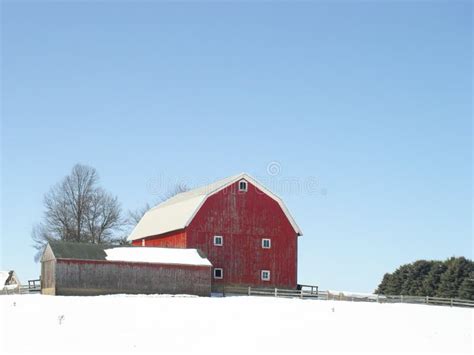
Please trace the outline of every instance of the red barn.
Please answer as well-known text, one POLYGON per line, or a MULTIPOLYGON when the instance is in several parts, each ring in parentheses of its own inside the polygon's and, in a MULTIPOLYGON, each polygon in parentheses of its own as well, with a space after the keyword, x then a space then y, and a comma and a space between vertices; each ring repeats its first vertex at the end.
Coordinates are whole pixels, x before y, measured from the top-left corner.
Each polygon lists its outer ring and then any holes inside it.
POLYGON ((133 245, 187 248, 196 248, 201 250, 213 264, 213 289, 223 285, 237 285, 288 288, 297 288, 297 250, 298 238, 302 233, 281 199, 249 175, 244 173, 229 178, 223 179, 212 184, 179 194, 151 209, 144 215, 129 237, 133 245))

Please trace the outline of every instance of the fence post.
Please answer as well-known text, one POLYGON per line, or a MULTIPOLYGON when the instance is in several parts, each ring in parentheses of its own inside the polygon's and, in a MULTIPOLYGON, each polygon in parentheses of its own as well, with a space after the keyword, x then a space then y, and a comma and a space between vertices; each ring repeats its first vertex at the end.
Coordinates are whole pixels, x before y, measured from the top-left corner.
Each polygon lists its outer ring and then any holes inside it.
POLYGON ((425 303, 428 304, 429 302, 429 296, 426 296, 425 303))
POLYGON ((401 295, 401 303, 403 303, 404 299, 403 300, 403 295, 401 295))
POLYGON ((275 297, 277 297, 277 289, 276 287, 274 293, 275 297))
POLYGON ((452 297, 450 301, 451 307, 453 306, 453 299, 452 297))
POLYGON ((248 290, 248 296, 252 295, 251 294, 251 288, 249 285, 248 290))
POLYGON ((303 298, 303 289, 301 289, 300 292, 300 297, 303 298))
POLYGON ((377 294, 376 298, 376 302, 379 303, 379 294, 377 294))

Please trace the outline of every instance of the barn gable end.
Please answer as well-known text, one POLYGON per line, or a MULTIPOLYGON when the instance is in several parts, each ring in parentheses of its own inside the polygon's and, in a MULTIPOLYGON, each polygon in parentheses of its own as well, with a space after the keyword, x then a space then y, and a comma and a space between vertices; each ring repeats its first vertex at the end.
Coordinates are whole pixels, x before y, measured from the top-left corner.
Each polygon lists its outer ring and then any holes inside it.
POLYGON ((267 286, 285 288, 295 288, 297 281, 297 243, 298 235, 277 202, 254 185, 249 183, 247 190, 243 193, 238 192, 238 181, 209 197, 200 209, 186 230, 188 245, 204 251, 215 268, 222 269, 223 278, 213 278, 213 289, 218 292, 223 285, 258 286, 263 287, 267 286), (263 281, 260 274, 264 270, 270 271, 271 276, 269 281, 263 281), (270 239, 271 246, 268 250, 262 247, 262 239, 270 239), (215 235, 222 237, 222 245, 215 245, 214 240, 215 235))
POLYGON ((301 230, 287 208, 282 199, 273 193, 251 176, 245 173, 242 173, 231 177, 223 179, 211 184, 185 192, 179 194, 167 200, 146 212, 128 238, 129 241, 139 240, 153 236, 158 236, 163 234, 185 229, 191 222, 209 197, 225 189, 239 181, 244 180, 256 187, 261 193, 265 194, 277 202, 286 217, 297 235, 303 235, 301 230))

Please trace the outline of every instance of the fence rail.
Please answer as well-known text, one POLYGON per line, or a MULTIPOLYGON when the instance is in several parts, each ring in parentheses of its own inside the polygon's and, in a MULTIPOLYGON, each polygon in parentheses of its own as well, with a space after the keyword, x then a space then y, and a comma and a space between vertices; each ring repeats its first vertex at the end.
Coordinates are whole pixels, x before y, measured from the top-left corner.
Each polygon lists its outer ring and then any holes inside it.
POLYGON ((223 288, 222 292, 223 296, 235 295, 262 296, 309 299, 326 300, 361 302, 396 303, 425 304, 464 307, 474 307, 474 300, 469 300, 453 298, 446 298, 423 296, 386 295, 381 295, 351 294, 317 290, 307 290, 303 289, 299 290, 289 289, 271 288, 228 286, 223 288))
MULTIPOLYGON (((363 302, 394 303, 405 303, 420 304, 441 305, 455 307, 469 307, 474 308, 474 300, 470 300, 454 298, 447 298, 424 296, 386 295, 346 293, 342 292, 326 291, 319 290, 316 286, 309 286, 303 285, 302 289, 291 289, 269 288, 253 287, 231 286, 226 286, 222 288, 222 292, 223 296, 243 295, 252 296, 261 296, 285 298, 295 298, 319 300, 329 300, 342 301, 363 302)), ((29 285, 23 285, 13 290, 0 290, 0 294, 23 294, 41 291, 40 287, 39 280, 30 280, 29 285)))
POLYGON ((35 280, 28 280, 28 285, 19 285, 13 288, 5 287, 2 289, 0 289, 0 295, 17 294, 41 293, 41 283, 39 279, 35 280))

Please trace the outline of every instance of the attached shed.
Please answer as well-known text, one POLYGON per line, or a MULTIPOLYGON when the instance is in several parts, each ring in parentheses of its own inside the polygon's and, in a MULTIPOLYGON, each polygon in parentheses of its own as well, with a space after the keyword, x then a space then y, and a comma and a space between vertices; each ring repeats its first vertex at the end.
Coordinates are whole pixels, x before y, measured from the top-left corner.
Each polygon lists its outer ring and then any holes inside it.
POLYGON ((150 248, 128 246, 118 247, 113 247, 101 245, 65 242, 49 242, 41 258, 41 286, 43 294, 60 295, 92 295, 126 293, 131 294, 189 294, 203 296, 209 296, 211 291, 211 270, 212 264, 196 249, 150 248))

